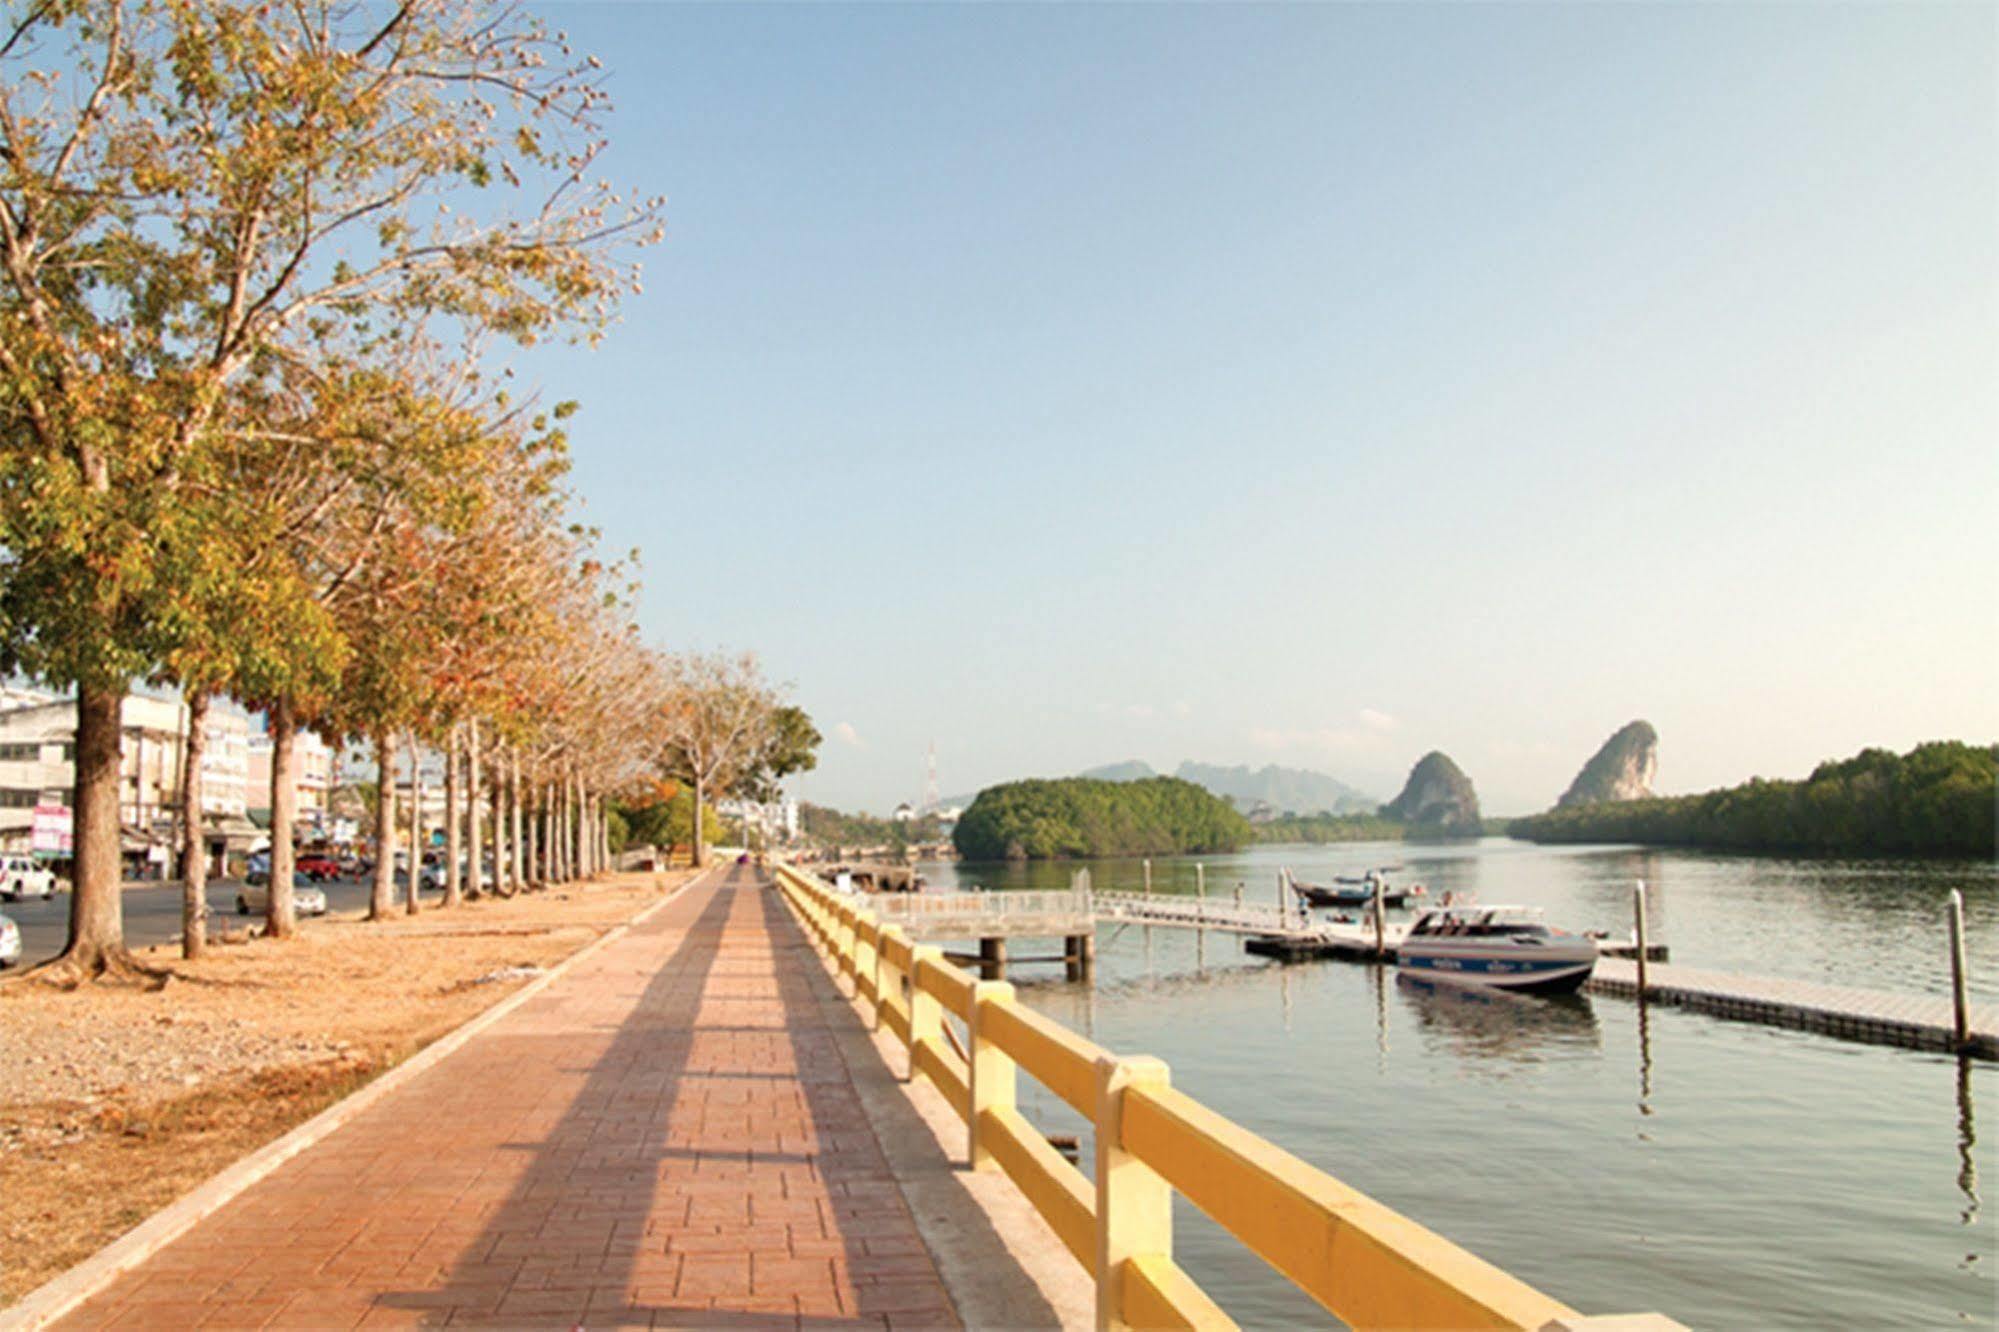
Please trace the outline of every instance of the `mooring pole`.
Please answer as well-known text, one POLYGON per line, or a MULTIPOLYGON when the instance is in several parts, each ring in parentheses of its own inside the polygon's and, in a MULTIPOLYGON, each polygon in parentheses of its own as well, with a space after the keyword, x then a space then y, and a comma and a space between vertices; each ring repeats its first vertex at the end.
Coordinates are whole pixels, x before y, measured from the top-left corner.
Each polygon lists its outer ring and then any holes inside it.
POLYGON ((1375 938, 1375 954, 1378 961, 1385 961, 1384 881, 1384 876, 1377 872, 1370 876, 1373 888, 1372 909, 1375 938))
POLYGON ((1963 920, 1963 901, 1961 892, 1953 888, 1949 897, 1947 910, 1953 999, 1954 1033, 1957 1049, 1962 1050, 1970 1044, 1967 965, 1963 920))
POLYGON ((1646 886, 1642 879, 1634 884, 1633 900, 1635 928, 1634 932, 1636 963, 1637 990, 1640 1000, 1646 995, 1648 976, 1648 952, 1646 910, 1646 886))
POLYGON ((1152 871, 1150 860, 1146 859, 1142 862, 1143 870, 1143 892, 1149 896, 1152 892, 1152 871))

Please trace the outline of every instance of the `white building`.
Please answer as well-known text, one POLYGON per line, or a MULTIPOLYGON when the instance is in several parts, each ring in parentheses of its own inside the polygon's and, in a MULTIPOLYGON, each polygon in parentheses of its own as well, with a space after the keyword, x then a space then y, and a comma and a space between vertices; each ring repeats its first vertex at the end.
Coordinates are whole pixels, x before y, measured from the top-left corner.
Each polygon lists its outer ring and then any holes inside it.
MULTIPOLYGON (((38 806, 45 811, 44 820, 69 821, 73 790, 76 713, 75 699, 15 688, 0 691, 0 850, 30 850, 38 806)), ((119 804, 125 854, 134 869, 150 866, 162 872, 171 860, 176 839, 188 717, 181 700, 129 693, 122 702, 119 804)), ((242 711, 218 701, 209 709, 202 769, 204 826, 213 853, 245 849, 255 830, 245 819, 248 719, 242 711)), ((41 853, 60 857, 55 847, 44 845, 41 853)))
POLYGON ((747 821, 767 843, 788 843, 796 840, 800 834, 801 822, 799 802, 793 797, 786 796, 774 801, 761 803, 739 799, 728 799, 716 803, 715 810, 727 820, 738 822, 747 821))

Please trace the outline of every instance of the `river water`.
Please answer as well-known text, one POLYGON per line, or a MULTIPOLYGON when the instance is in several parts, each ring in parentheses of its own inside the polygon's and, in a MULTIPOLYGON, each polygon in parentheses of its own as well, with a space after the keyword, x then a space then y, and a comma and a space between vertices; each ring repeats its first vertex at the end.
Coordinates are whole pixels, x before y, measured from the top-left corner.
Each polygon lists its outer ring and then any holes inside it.
MULTIPOLYGON (((1095 987, 1066 983, 1058 966, 1018 965, 1011 974, 1024 999, 1121 1054, 1154 1054, 1171 1065, 1175 1086, 1585 1313, 1658 1311, 1698 1327, 1993 1326, 1999 1246, 1981 1196, 1994 1178, 1993 1127, 1979 1140, 1979 1107, 1999 1125, 1999 1076, 1992 1065, 1720 1019, 1598 995, 1552 1000, 1459 994, 1408 985, 1372 967, 1332 961, 1284 966, 1244 955, 1233 937, 1131 927, 1101 930, 1095 987)), ((1553 924, 1629 933, 1632 881, 1648 882, 1648 933, 1689 965, 1903 991, 1948 993, 1943 901, 1951 887, 1964 891, 1974 992, 1999 998, 1999 873, 1991 864, 1799 861, 1606 847, 1547 848, 1490 839, 1431 848, 1393 843, 1268 847, 1202 860, 1210 895, 1274 901, 1280 866, 1309 881, 1396 863, 1395 881, 1545 907, 1553 924)), ((1246 1327, 1327 1324, 1320 1309, 1184 1202, 1176 1220, 1178 1257, 1195 1279, 1246 1327)), ((932 889, 1066 887, 1073 863, 926 866, 932 889)), ((1087 1134, 1087 1123, 1023 1078, 1023 1109, 1046 1131, 1087 1134)), ((1193 893, 1195 859, 1154 861, 1155 891, 1193 893)), ((1098 889, 1137 889, 1138 861, 1091 862, 1098 889)))

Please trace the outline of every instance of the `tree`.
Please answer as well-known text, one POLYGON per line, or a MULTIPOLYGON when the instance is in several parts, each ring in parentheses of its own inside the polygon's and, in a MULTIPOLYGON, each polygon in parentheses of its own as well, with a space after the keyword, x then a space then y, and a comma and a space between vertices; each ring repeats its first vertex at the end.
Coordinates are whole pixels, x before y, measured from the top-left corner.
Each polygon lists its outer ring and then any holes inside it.
MULTIPOLYGON (((780 706, 775 689, 764 680, 754 655, 685 653, 667 657, 662 664, 664 698, 655 715, 657 767, 665 777, 687 784, 696 810, 711 798, 727 796, 754 773, 774 740, 780 706)), ((702 820, 695 819, 691 830, 694 865, 705 866, 707 841, 702 820)))
POLYGON ((288 365, 364 365, 418 337, 432 316, 529 340, 564 326, 597 328, 631 275, 604 262, 604 245, 653 224, 654 202, 631 204, 583 179, 599 151, 598 120, 606 103, 594 66, 515 8, 446 0, 407 0, 391 8, 334 0, 104 0, 33 5, 0 38, 0 536, 0 666, 77 687, 76 871, 64 968, 81 975, 128 970, 118 889, 119 705, 130 679, 155 671, 178 644, 161 602, 179 552, 214 540, 214 505, 192 504, 229 401, 240 388, 288 365), (521 197, 526 207, 464 206, 468 190, 521 197))
POLYGON ((751 758, 742 781, 738 785, 738 794, 761 803, 778 798, 782 778, 793 774, 810 771, 816 767, 817 749, 823 739, 807 714, 794 704, 777 707, 771 719, 767 738, 760 751, 751 758))

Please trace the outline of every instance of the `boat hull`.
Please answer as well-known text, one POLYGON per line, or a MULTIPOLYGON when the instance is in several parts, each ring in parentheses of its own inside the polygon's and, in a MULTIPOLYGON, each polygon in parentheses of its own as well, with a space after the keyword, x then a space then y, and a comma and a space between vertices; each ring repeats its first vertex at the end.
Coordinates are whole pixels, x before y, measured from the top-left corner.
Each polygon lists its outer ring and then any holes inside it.
POLYGON ((1569 994, 1581 988, 1592 974, 1596 959, 1593 948, 1587 955, 1521 957, 1516 953, 1482 952, 1460 949, 1413 948, 1405 941, 1398 956, 1398 968, 1410 977, 1438 983, 1478 986, 1532 994, 1569 994))
MULTIPOLYGON (((1350 892, 1311 885, 1293 884, 1294 890, 1309 904, 1316 907, 1334 907, 1357 908, 1370 906, 1374 900, 1371 892, 1364 890, 1350 892)), ((1410 894, 1405 889, 1384 892, 1382 900, 1385 908, 1402 908, 1408 905, 1410 894)))

